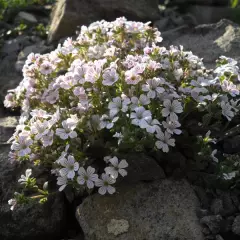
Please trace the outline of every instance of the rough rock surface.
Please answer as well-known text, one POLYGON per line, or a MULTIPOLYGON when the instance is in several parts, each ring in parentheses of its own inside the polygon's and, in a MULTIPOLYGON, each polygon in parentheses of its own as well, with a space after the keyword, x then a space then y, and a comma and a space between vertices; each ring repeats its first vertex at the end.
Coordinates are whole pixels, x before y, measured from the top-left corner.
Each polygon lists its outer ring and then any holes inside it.
POLYGON ((22 167, 18 165, 12 164, 8 161, 8 155, 10 148, 8 144, 0 145, 0 240, 28 240, 57 239, 55 237, 59 237, 62 235, 63 225, 63 220, 65 216, 65 208, 63 199, 61 194, 52 196, 46 204, 42 205, 37 204, 17 206, 12 212, 7 202, 11 197, 12 199, 14 193, 17 188, 17 181, 22 171, 22 167))
POLYGON ((184 180, 178 181, 165 180, 149 183, 140 183, 136 185, 123 186, 118 188, 117 193, 111 196, 102 196, 97 194, 87 197, 77 209, 76 216, 85 234, 86 240, 134 240, 132 239, 142 240, 146 239, 151 240, 165 240, 169 239, 190 240, 202 240, 203 238, 200 225, 196 215, 196 209, 199 204, 194 192, 189 184, 184 180), (112 221, 112 219, 119 220, 124 220, 129 223, 129 227, 128 231, 119 235, 115 236, 107 231, 107 227, 112 221))
POLYGON ((166 177, 164 172, 160 165, 156 162, 156 160, 145 154, 137 153, 129 153, 129 154, 121 156, 120 159, 126 159, 129 165, 128 168, 128 174, 126 177, 122 178, 123 183, 133 183, 141 181, 151 181, 160 179, 164 179, 166 177))
POLYGON ((213 67, 216 59, 222 55, 228 56, 233 58, 240 62, 240 58, 239 54, 240 50, 240 26, 228 20, 224 19, 215 24, 205 24, 197 26, 194 30, 187 30, 187 32, 175 31, 171 33, 163 35, 163 45, 182 45, 185 50, 191 51, 196 55, 202 58, 207 67, 213 67))
POLYGON ((79 0, 59 0, 56 5, 52 15, 52 19, 50 27, 49 36, 49 41, 58 40, 63 37, 70 36, 74 34, 78 26, 87 25, 95 21, 104 19, 107 20, 114 20, 118 17, 124 16, 131 20, 149 21, 153 20, 157 20, 159 17, 158 4, 158 0, 141 0, 137 1, 137 5, 135 0, 93 0, 89 1, 79 0))
POLYGON ((13 116, 11 117, 6 117, 0 118, 0 144, 3 143, 7 142, 11 137, 14 132, 16 125, 17 127, 18 121, 18 117, 13 116))
POLYGON ((234 221, 232 227, 232 231, 236 234, 240 236, 240 215, 238 216, 234 219, 234 221))

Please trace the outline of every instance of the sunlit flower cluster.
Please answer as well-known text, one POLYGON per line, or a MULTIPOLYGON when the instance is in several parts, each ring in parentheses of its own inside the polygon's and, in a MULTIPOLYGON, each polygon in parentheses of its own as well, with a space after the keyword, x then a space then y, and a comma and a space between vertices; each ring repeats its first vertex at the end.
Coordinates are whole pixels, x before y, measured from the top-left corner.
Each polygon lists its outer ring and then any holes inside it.
POLYGON ((90 166, 94 161, 96 165, 104 159, 91 159, 91 155, 88 150, 101 141, 108 154, 119 151, 126 145, 132 150, 140 143, 144 146, 145 140, 150 140, 152 149, 167 152, 176 145, 176 137, 183 132, 182 122, 187 115, 194 110, 200 112, 202 117, 210 114, 219 121, 231 121, 238 112, 240 107, 237 98, 239 94, 239 80, 238 69, 236 61, 225 57, 220 58, 215 69, 209 71, 205 68, 201 59, 180 47, 172 46, 168 49, 159 45, 162 40, 160 32, 144 23, 128 21, 124 18, 119 18, 112 22, 101 21, 93 23, 89 27, 83 26, 77 40, 68 39, 54 51, 43 55, 31 53, 28 57, 23 69, 23 80, 16 89, 10 91, 4 102, 6 107, 16 108, 20 106, 23 112, 17 129, 12 139, 12 152, 9 154, 11 161, 29 161, 50 166, 52 174, 56 175, 60 192, 68 185, 75 187, 84 186, 88 189, 98 188, 99 194, 114 193, 116 189, 112 186, 119 176, 124 177, 128 173, 125 169, 128 165, 127 161, 112 157, 108 162, 104 172, 90 166), (221 115, 213 113, 212 109, 221 115))

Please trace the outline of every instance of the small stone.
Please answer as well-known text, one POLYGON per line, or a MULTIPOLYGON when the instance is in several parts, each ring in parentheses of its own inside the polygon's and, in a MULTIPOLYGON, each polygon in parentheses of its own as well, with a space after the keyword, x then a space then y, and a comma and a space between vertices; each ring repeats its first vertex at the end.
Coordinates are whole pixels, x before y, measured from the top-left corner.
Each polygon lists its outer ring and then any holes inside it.
POLYGON ((36 23, 38 22, 35 16, 32 14, 26 12, 20 11, 22 12, 19 12, 16 18, 17 20, 21 20, 25 21, 29 23, 36 23))
POLYGON ((214 199, 211 205, 211 210, 214 215, 216 215, 222 213, 224 209, 223 208, 223 204, 222 200, 217 198, 218 199, 214 199))
POLYGON ((232 232, 236 234, 236 235, 240 235, 240 215, 238 216, 234 219, 234 221, 232 227, 232 232))
POLYGON ((11 40, 6 41, 1 49, 1 53, 4 53, 9 54, 14 52, 18 52, 20 50, 20 46, 18 41, 15 39, 11 40))
POLYGON ((231 196, 229 192, 223 192, 221 197, 223 204, 223 205, 224 210, 221 215, 224 216, 230 216, 236 213, 237 211, 237 209, 234 204, 232 200, 231 196))
POLYGON ((216 240, 225 240, 220 236, 222 235, 216 235, 216 240))
POLYGON ((198 209, 197 211, 197 215, 199 218, 203 218, 205 216, 209 215, 209 211, 205 209, 198 209))
POLYGON ((129 227, 129 224, 127 220, 121 219, 122 220, 111 219, 110 223, 107 225, 108 233, 111 233, 115 235, 116 236, 117 236, 128 231, 129 227))
POLYGON ((221 227, 222 217, 219 215, 210 215, 212 216, 207 216, 203 217, 200 221, 200 223, 206 225, 210 230, 212 234, 216 234, 219 233, 221 227))
POLYGON ((211 234, 211 232, 208 227, 204 227, 202 230, 202 231, 205 236, 211 234))

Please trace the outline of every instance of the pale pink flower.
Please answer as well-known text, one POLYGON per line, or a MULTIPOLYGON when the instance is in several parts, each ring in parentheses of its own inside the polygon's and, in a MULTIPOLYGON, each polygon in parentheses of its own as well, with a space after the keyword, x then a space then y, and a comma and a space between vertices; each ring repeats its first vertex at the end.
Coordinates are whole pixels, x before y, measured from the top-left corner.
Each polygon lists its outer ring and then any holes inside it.
POLYGON ((119 174, 123 177, 125 177, 127 175, 127 171, 124 169, 129 166, 128 165, 128 164, 125 159, 124 159, 119 162, 117 157, 112 157, 114 158, 109 159, 109 161, 111 164, 111 166, 105 168, 105 172, 111 176, 111 177, 115 179, 118 177, 118 173, 119 174))
POLYGON ((46 61, 45 61, 41 64, 40 68, 40 72, 45 75, 48 75, 52 73, 53 71, 53 66, 50 62, 46 61))
POLYGON ((146 128, 148 125, 146 121, 147 118, 152 116, 150 111, 145 109, 145 108, 141 106, 142 107, 137 107, 133 110, 135 111, 131 113, 130 118, 132 119, 131 123, 134 125, 139 126, 142 128, 146 128))
POLYGON ((78 171, 79 176, 77 178, 77 182, 81 185, 82 185, 86 184, 89 189, 95 188, 94 187, 94 183, 98 180, 98 176, 99 175, 95 174, 94 175, 95 169, 90 166, 89 166, 86 171, 83 167, 80 167, 78 171))
POLYGON ((125 81, 128 83, 126 84, 131 84, 135 85, 139 83, 142 79, 142 78, 138 73, 131 69, 131 70, 126 71, 125 74, 125 81))
POLYGON ((99 194, 103 195, 107 193, 112 194, 116 191, 114 187, 110 186, 116 182, 116 180, 108 175, 103 173, 101 176, 101 179, 98 179, 95 184, 95 185, 100 188, 98 190, 99 194))
POLYGON ((178 113, 178 114, 183 112, 183 108, 180 102, 176 100, 173 100, 172 102, 168 99, 166 99, 163 103, 164 108, 162 109, 162 113, 163 117, 167 117, 170 116, 170 120, 173 121, 177 121, 178 119, 178 117, 176 113, 178 113))
POLYGON ((171 136, 166 130, 164 134, 161 130, 158 130, 156 135, 155 135, 157 139, 159 139, 155 144, 158 149, 162 149, 163 152, 169 152, 169 146, 175 146, 175 140, 171 138, 171 136))
POLYGON ((60 174, 62 177, 67 176, 67 178, 72 179, 74 178, 76 170, 77 172, 79 168, 79 163, 74 161, 76 160, 74 158, 72 155, 69 155, 67 159, 66 158, 62 158, 59 162, 64 168, 61 168, 60 170, 60 174))
POLYGON ((112 69, 108 69, 104 71, 103 75, 103 79, 102 84, 106 86, 111 86, 116 82, 118 81, 119 77, 119 76, 115 68, 110 68, 112 69))

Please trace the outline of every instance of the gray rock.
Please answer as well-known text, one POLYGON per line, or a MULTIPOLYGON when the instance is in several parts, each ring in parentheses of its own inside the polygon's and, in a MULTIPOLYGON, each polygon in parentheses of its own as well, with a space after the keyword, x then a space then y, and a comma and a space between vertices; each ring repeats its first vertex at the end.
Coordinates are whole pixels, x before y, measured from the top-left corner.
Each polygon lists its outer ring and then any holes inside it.
POLYGON ((25 12, 21 11, 21 13, 20 11, 16 17, 16 21, 18 22, 21 21, 19 22, 23 21, 27 23, 37 23, 38 21, 36 17, 34 15, 27 12, 25 12))
POLYGON ((224 240, 221 235, 216 235, 216 240, 224 240))
POLYGON ((197 209, 197 213, 196 211, 198 218, 201 218, 205 216, 209 215, 209 211, 206 209, 197 209))
POLYGON ((142 240, 146 239, 151 240, 181 239, 182 240, 202 240, 203 237, 196 213, 199 203, 190 185, 184 180, 179 181, 165 180, 149 183, 139 183, 135 185, 122 186, 117 188, 117 193, 110 196, 102 196, 97 194, 87 197, 77 209, 76 216, 85 235, 86 240, 134 240, 132 239, 142 240), (126 232, 116 236, 107 232, 107 225, 112 222, 112 219, 119 220, 123 220, 129 224, 129 228, 125 225, 126 232))
POLYGON ((191 5, 187 8, 187 12, 194 16, 198 24, 206 24, 215 23, 225 18, 229 19, 232 16, 233 12, 232 8, 223 7, 219 6, 205 6, 199 5, 193 4, 195 5, 191 5))
POLYGON ((6 94, 8 90, 17 87, 22 78, 22 76, 16 72, 15 67, 15 63, 17 59, 17 55, 16 53, 12 53, 4 58, 3 60, 0 60, 0 105, 4 99, 6 94))
POLYGON ((240 235, 240 216, 237 216, 234 220, 233 224, 232 225, 232 232, 236 234, 236 235, 240 235))
POLYGON ((217 3, 219 5, 223 5, 228 6, 229 2, 228 0, 209 0, 211 1, 207 0, 171 0, 171 2, 174 6, 175 3, 176 5, 181 4, 194 4, 209 5, 213 5, 217 3))
POLYGON ((64 207, 62 195, 54 196, 54 199, 49 199, 48 202, 43 205, 38 204, 34 204, 22 205, 15 208, 14 211, 9 210, 9 206, 6 204, 0 205, 0 238, 4 240, 12 240, 16 239, 20 240, 33 239, 39 240, 44 239, 53 239, 60 238, 62 234, 63 227, 64 211, 64 207))
POLYGON ((168 26, 170 19, 169 17, 164 17, 166 18, 163 18, 154 22, 153 26, 157 28, 158 28, 159 31, 165 31, 168 27, 168 26))
POLYGON ((96 0, 92 1, 76 0, 61 0, 57 2, 57 3, 52 14, 52 18, 50 26, 49 35, 49 41, 57 40, 63 37, 73 35, 78 27, 76 26, 87 25, 95 21, 104 19, 109 20, 114 20, 118 17, 124 16, 131 20, 152 21, 159 19, 158 0, 139 0, 136 5, 136 0, 96 0))
POLYGON ((141 181, 151 181, 165 178, 165 174, 163 170, 157 162, 152 158, 144 154, 139 153, 130 153, 126 155, 119 156, 119 159, 126 159, 129 165, 127 169, 128 174, 126 177, 122 178, 123 183, 133 183, 141 181))
POLYGON ((20 45, 17 39, 11 39, 13 40, 8 40, 6 41, 1 49, 1 53, 3 53, 10 54, 14 52, 18 52, 20 49, 20 45))
POLYGON ((220 232, 221 227, 222 217, 219 215, 212 215, 210 216, 206 216, 202 218, 200 222, 208 227, 212 234, 216 234, 220 232))
POLYGON ((10 138, 14 132, 15 129, 18 123, 18 117, 3 117, 5 118, 0 118, 0 144, 7 142, 10 138))
POLYGON ((49 201, 43 205, 37 204, 20 205, 15 207, 14 211, 11 211, 7 202, 11 198, 13 197, 14 192, 18 189, 18 185, 17 181, 22 173, 23 166, 18 164, 11 164, 8 159, 8 154, 10 150, 10 146, 5 144, 6 145, 0 145, 0 240, 13 240, 17 239, 21 240, 34 239, 38 240, 43 239, 53 239, 53 237, 60 237, 62 233, 65 207, 62 194, 55 194, 51 197, 49 197, 49 201))
POLYGON ((196 27, 193 31, 190 30, 183 32, 180 31, 174 32, 163 39, 163 45, 183 45, 184 49, 191 51, 196 55, 202 58, 206 66, 211 68, 215 66, 215 60, 222 55, 228 56, 240 61, 239 51, 240 53, 240 27, 236 24, 228 20, 224 19, 215 24, 210 24, 200 25, 196 27))
POLYGON ((231 154, 239 153, 240 151, 240 135, 236 135, 238 136, 235 136, 231 138, 224 139, 223 144, 223 149, 224 153, 231 154))
POLYGON ((222 200, 217 198, 218 199, 214 199, 211 205, 211 210, 214 215, 220 214, 224 211, 223 207, 223 203, 222 200))

